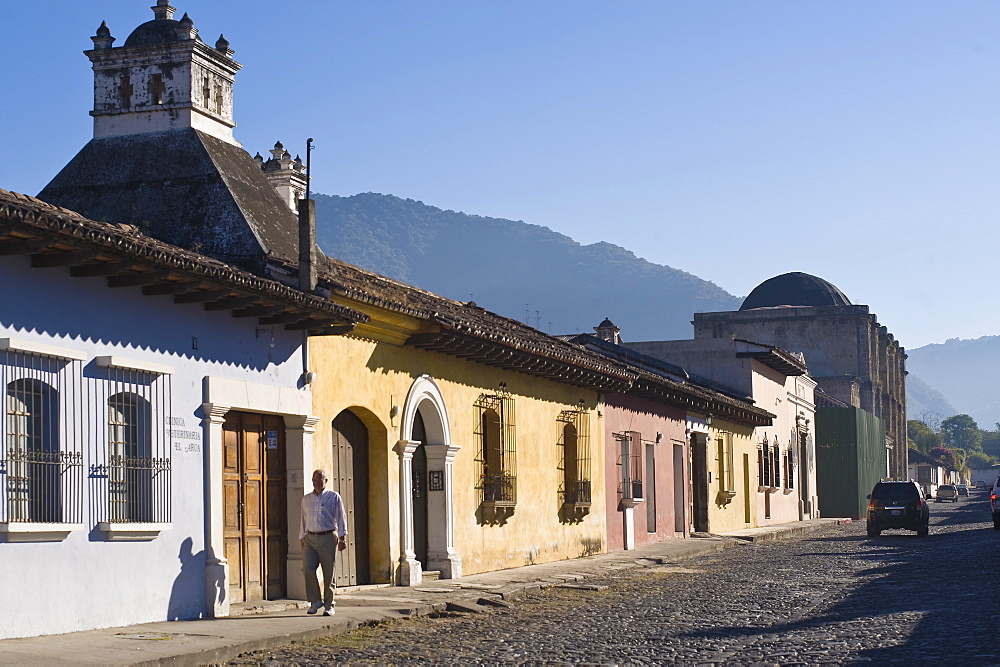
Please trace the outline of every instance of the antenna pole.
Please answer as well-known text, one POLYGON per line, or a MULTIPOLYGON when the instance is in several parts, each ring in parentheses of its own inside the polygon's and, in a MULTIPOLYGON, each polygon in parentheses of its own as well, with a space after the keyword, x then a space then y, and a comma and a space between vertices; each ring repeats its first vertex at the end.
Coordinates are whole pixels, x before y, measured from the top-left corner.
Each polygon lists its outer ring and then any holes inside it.
POLYGON ((305 199, 310 199, 311 160, 311 152, 313 149, 312 145, 314 140, 313 138, 308 138, 306 146, 306 186, 305 199))

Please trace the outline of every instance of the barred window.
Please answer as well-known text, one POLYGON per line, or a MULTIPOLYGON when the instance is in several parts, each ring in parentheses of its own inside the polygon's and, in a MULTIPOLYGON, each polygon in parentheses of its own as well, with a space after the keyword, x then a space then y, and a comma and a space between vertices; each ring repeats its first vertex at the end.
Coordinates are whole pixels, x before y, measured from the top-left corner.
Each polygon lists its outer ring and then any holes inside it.
POLYGON ((106 506, 102 508, 102 524, 170 523, 171 517, 171 452, 169 438, 172 369, 164 366, 125 360, 119 357, 97 357, 97 365, 107 368, 107 381, 103 385, 106 392, 104 402, 107 414, 104 451, 100 463, 93 465, 92 478, 105 481, 106 487, 102 495, 106 500, 106 506))
POLYGON ((80 403, 83 354, 44 344, 0 338, 0 386, 4 387, 3 432, 5 436, 0 451, 0 482, 3 490, 0 505, 0 523, 12 524, 25 523, 82 524, 83 488, 82 440, 79 436, 77 418, 80 403))
POLYGON ((590 503, 592 490, 590 466, 590 450, 589 413, 581 409, 562 411, 558 419, 563 425, 560 441, 562 455, 560 464, 563 474, 562 484, 559 491, 565 504, 581 505, 590 503))
POLYGON ((517 486, 515 420, 514 400, 506 390, 505 384, 501 384, 500 390, 493 394, 482 394, 476 402, 477 416, 475 434, 479 447, 477 458, 481 472, 478 488, 481 493, 481 500, 499 505, 514 506, 517 498, 517 486))
POLYGON ((618 465, 620 482, 618 490, 624 500, 642 500, 643 496, 642 463, 642 446, 641 433, 632 431, 626 431, 613 434, 613 436, 619 443, 618 465))
POLYGON ((761 486, 767 487, 771 486, 771 474, 772 470, 771 461, 771 447, 765 435, 761 447, 758 451, 759 481, 761 486))
POLYGON ((785 482, 785 487, 788 489, 795 489, 795 451, 794 446, 790 446, 784 458, 785 482))
POLYGON ((769 464, 771 467, 771 486, 776 488, 780 486, 781 481, 780 470, 780 454, 777 440, 776 438, 771 449, 771 458, 769 464))

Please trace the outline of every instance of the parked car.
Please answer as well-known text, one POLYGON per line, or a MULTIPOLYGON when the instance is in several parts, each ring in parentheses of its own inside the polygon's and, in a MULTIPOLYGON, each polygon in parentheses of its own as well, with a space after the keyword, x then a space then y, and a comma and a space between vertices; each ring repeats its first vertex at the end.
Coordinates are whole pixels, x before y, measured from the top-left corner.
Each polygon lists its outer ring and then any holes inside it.
POLYGON ((957 484, 956 487, 959 496, 969 496, 970 494, 969 487, 964 484, 957 484))
POLYGON ((950 484, 943 484, 938 487, 936 497, 937 502, 941 502, 945 500, 950 500, 953 502, 958 502, 958 492, 955 486, 950 484))
MULTIPOLYGON (((866 526, 868 537, 876 537, 885 529, 903 529, 915 531, 919 537, 927 536, 929 529, 929 507, 921 487, 915 481, 879 481, 868 496, 869 502, 866 526)), ((995 516, 1000 515, 1000 507, 997 508, 995 516)))

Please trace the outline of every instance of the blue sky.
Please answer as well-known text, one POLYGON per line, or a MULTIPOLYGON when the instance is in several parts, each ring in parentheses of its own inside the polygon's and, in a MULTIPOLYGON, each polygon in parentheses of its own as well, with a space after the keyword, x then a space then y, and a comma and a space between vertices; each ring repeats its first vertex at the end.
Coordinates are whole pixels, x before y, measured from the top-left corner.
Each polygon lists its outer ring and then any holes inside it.
MULTIPOLYGON (((224 32, 242 65, 235 92, 236 138, 251 152, 264 152, 279 140, 296 153, 314 136, 313 189, 327 194, 388 193, 444 208, 544 225, 584 243, 608 240, 651 261, 683 269, 742 297, 769 276, 801 270, 836 283, 854 303, 866 303, 907 349, 945 340, 1000 334, 1000 308, 994 283, 1000 173, 1000 2, 904 0, 807 2, 756 0, 625 1, 555 0, 370 1, 172 0, 211 45, 224 32)), ((3 0, 0 4, 2 74, 0 188, 35 195, 91 137, 92 77, 84 50, 103 19, 121 44, 134 27, 152 18, 152 0, 3 0)))

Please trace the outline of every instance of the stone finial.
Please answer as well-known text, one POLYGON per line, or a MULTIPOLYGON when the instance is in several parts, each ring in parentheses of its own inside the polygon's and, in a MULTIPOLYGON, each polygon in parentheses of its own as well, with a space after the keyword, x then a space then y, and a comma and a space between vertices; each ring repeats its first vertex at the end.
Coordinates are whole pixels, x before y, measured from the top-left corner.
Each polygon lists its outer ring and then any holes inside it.
POLYGON ((176 30, 177 37, 181 40, 191 40, 196 38, 198 32, 194 27, 193 21, 186 12, 179 21, 176 30))
POLYGON ((224 36, 224 34, 220 34, 220 36, 215 45, 215 49, 219 52, 226 56, 231 57, 235 52, 230 47, 230 43, 224 36))
POLYGON ((173 14, 177 10, 169 4, 169 0, 157 0, 157 5, 151 8, 154 14, 156 20, 169 20, 173 18, 173 14))
POLYGON ((300 172, 304 172, 304 166, 302 161, 299 155, 296 155, 293 163, 293 167, 295 171, 300 172))
POLYGON ((279 140, 274 146, 274 148, 269 151, 272 155, 272 159, 279 160, 281 159, 286 151, 285 150, 282 143, 279 140))
POLYGON ((110 49, 115 39, 111 34, 105 20, 101 25, 96 31, 96 35, 90 38, 93 40, 95 49, 110 49))
POLYGON ((253 158, 253 160, 259 164, 263 164, 263 158, 259 152, 259 150, 253 158))

